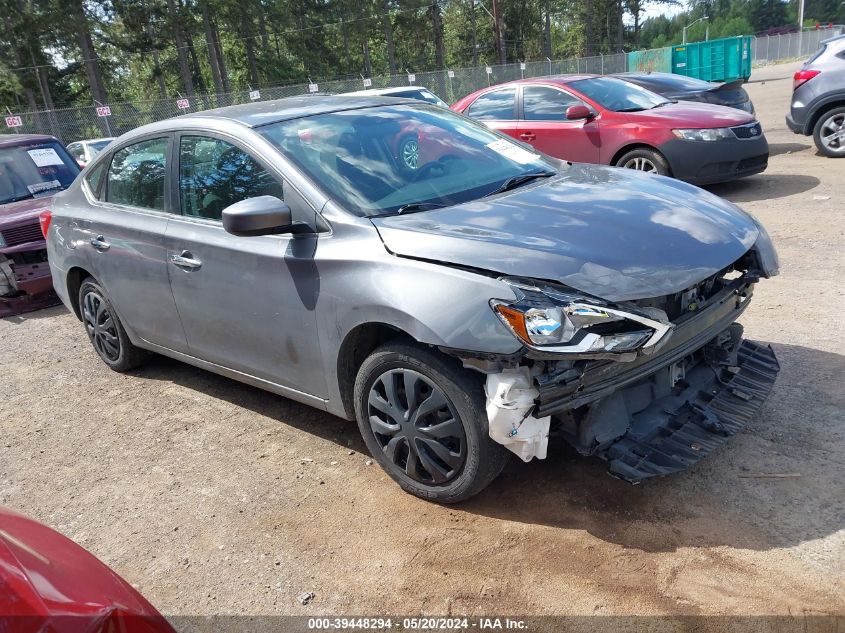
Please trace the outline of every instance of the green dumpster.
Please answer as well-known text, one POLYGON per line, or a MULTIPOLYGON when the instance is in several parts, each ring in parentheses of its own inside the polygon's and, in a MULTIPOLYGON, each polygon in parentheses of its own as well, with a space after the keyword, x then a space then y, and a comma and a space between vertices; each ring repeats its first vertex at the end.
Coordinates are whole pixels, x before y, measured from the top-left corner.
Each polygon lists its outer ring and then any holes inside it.
POLYGON ((671 66, 674 73, 709 81, 732 81, 738 79, 749 79, 751 72, 751 36, 738 36, 707 41, 691 43, 672 47, 672 59, 671 66))

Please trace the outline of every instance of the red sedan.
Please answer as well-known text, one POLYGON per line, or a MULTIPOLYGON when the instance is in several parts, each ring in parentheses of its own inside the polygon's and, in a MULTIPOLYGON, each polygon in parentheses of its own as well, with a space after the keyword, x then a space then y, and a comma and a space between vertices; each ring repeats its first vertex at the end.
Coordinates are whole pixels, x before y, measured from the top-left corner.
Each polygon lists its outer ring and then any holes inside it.
POLYGON ((0 506, 0 632, 25 633, 176 633, 165 618, 140 594, 114 572, 81 547, 48 527, 0 506))
POLYGON ((710 104, 672 101, 636 85, 611 77, 587 75, 573 75, 521 80, 484 89, 471 94, 452 105, 452 109, 482 121, 490 127, 530 144, 539 151, 569 161, 611 165, 671 176, 696 184, 707 184, 748 176, 766 170, 768 160, 768 145, 759 122, 752 115, 735 109, 710 104))

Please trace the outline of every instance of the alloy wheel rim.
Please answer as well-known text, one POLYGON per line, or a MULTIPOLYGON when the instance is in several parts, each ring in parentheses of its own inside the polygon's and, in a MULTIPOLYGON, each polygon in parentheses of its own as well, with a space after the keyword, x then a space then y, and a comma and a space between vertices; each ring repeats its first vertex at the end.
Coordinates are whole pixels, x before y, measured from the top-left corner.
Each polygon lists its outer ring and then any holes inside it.
POLYGON ((409 139, 402 145, 402 159, 407 168, 414 170, 418 169, 419 157, 419 145, 417 140, 413 139, 409 139))
POLYGON ((83 302, 83 320, 89 336, 95 348, 102 357, 112 362, 117 361, 120 356, 121 346, 114 319, 103 297, 94 290, 85 295, 83 302))
POLYGON ((461 471, 466 460, 467 446, 465 431, 457 413, 443 391, 420 373, 407 369, 391 369, 378 377, 369 391, 367 409, 369 424, 377 443, 390 463, 414 481, 428 485, 443 485, 454 479, 461 471))
POLYGON ((841 113, 830 117, 823 123, 820 136, 823 145, 830 150, 836 153, 845 153, 845 113, 841 113))
POLYGON ((649 173, 658 173, 657 167, 654 162, 647 158, 643 157, 636 157, 630 159, 624 163, 623 167, 637 170, 649 173))

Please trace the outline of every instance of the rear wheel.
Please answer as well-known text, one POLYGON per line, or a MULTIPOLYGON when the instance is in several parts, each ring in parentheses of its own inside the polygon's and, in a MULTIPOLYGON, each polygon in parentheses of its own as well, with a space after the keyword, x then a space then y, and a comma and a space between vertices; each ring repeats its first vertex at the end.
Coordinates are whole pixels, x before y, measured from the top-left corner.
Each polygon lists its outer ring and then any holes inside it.
POLYGON ((665 176, 669 176, 671 172, 667 161, 660 153, 654 150, 646 148, 638 148, 626 153, 617 161, 616 166, 665 176))
POLYGON ((424 499, 445 503, 460 502, 480 492, 500 473, 507 459, 507 450, 489 438, 484 398, 480 380, 461 367, 431 350, 410 344, 395 342, 380 347, 363 362, 357 377, 354 391, 356 415, 360 432, 372 455, 385 471, 406 491, 424 499))
POLYGON ((133 345, 129 339, 121 322, 109 301, 103 289, 94 278, 89 277, 81 283, 78 297, 80 312, 89 339, 100 358, 113 370, 121 372, 128 371, 142 364, 148 358, 149 353, 133 345))
POLYGON ((815 144, 820 152, 829 157, 845 157, 845 107, 837 107, 823 114, 815 125, 813 135, 815 144))

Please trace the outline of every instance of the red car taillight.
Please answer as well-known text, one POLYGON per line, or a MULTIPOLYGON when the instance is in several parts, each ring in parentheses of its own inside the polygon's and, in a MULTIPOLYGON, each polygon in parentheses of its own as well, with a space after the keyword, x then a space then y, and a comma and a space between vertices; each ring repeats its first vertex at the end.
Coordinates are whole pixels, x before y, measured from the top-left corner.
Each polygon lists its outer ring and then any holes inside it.
POLYGON ((821 71, 817 70, 800 70, 794 73, 793 80, 793 91, 808 81, 820 74, 821 71))
POLYGON ((46 241, 49 229, 52 219, 52 213, 50 209, 46 209, 40 213, 39 218, 40 225, 42 233, 46 241))

